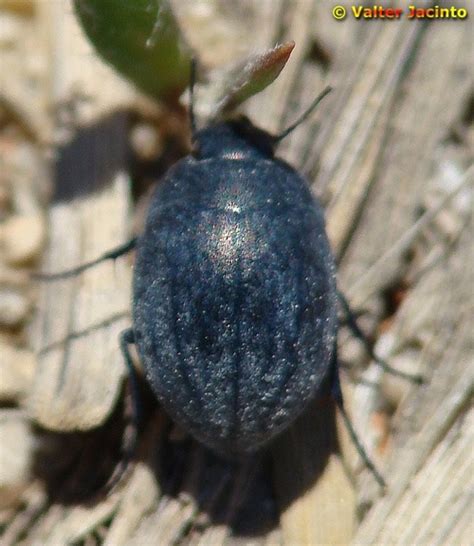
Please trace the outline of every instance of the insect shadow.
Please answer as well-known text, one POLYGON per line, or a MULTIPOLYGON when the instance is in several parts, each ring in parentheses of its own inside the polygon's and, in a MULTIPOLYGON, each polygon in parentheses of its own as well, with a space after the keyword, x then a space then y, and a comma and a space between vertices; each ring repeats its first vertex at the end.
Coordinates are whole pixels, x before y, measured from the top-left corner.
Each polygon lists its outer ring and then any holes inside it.
POLYGON ((139 186, 148 187, 148 179, 159 179, 168 168, 186 153, 185 142, 174 133, 164 135, 163 150, 158 157, 145 159, 138 156, 131 143, 130 132, 143 118, 132 109, 121 109, 100 118, 95 122, 88 125, 78 125, 70 121, 63 127, 71 136, 57 145, 53 163, 54 191, 51 199, 52 203, 69 202, 74 199, 88 196, 108 186, 119 171, 128 172, 139 186))
POLYGON ((72 128, 73 136, 67 141, 58 146, 54 166, 54 193, 52 197, 52 203, 68 201, 75 198, 86 196, 108 185, 116 173, 126 169, 130 163, 132 152, 127 135, 127 129, 130 123, 130 112, 122 110, 99 119, 96 123, 84 127, 72 128))
MULTIPOLYGON (((326 467, 328 458, 339 451, 335 421, 336 407, 332 399, 314 401, 276 441, 261 453, 242 461, 230 461, 219 456, 180 430, 157 404, 155 398, 145 381, 140 380, 139 387, 142 418, 139 429, 139 441, 134 452, 134 462, 146 465, 159 485, 162 498, 172 498, 184 506, 192 500, 197 516, 189 521, 190 530, 198 531, 210 524, 228 526, 234 535, 245 537, 264 535, 278 527, 280 514, 316 483, 326 467), (292 439, 296 432, 304 441, 295 444, 292 439), (275 487, 275 472, 284 475, 275 487), (304 472, 298 465, 301 460, 305 461, 304 472)), ((44 483, 48 498, 55 503, 73 507, 79 505, 91 507, 108 496, 110 480, 119 488, 132 475, 134 466, 130 465, 126 473, 119 469, 120 479, 115 481, 113 477, 123 463, 123 441, 130 423, 130 395, 126 383, 112 413, 102 426, 86 432, 58 433, 35 427, 37 444, 33 465, 33 474, 44 483)))

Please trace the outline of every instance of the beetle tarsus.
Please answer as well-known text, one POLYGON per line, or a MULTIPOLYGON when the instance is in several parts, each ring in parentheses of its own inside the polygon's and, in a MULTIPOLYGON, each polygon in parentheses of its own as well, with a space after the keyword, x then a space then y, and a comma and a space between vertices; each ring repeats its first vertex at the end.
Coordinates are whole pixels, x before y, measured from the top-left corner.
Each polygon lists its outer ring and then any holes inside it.
POLYGON ((344 405, 343 397, 338 373, 339 365, 337 353, 337 346, 334 347, 333 362, 331 369, 331 395, 342 415, 344 423, 354 445, 365 465, 372 474, 379 485, 383 490, 387 487, 384 479, 377 469, 364 448, 346 411, 344 405))
POLYGON ((342 401, 342 398, 338 399, 336 398, 335 400, 343 419, 346 428, 358 452, 364 463, 375 479, 380 487, 384 490, 386 489, 386 482, 373 463, 360 441, 342 401))

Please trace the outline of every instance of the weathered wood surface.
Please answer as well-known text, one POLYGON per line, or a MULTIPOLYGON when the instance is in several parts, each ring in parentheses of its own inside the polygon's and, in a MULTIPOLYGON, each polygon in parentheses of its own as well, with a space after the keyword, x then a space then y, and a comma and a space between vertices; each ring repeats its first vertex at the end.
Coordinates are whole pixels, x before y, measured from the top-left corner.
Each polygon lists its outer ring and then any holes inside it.
MULTIPOLYGON (((341 357, 351 368, 342 371, 343 390, 356 427, 388 483, 387 492, 380 492, 335 419, 334 408, 315 405, 271 448, 270 458, 239 466, 226 465, 189 440, 158 411, 143 430, 139 461, 127 478, 110 497, 83 506, 76 502, 51 502, 33 470, 2 513, 4 544, 161 544, 256 544, 263 545, 369 544, 466 545, 472 541, 472 408, 473 351, 469 323, 472 318, 472 167, 473 130, 470 109, 470 21, 378 21, 332 20, 330 2, 272 0, 246 3, 256 24, 241 27, 262 29, 251 47, 293 39, 298 43, 287 68, 270 88, 250 101, 245 110, 256 123, 276 132, 296 117, 326 83, 336 87, 314 116, 281 145, 281 156, 304 169, 327 208, 328 231, 340 264, 338 280, 354 305, 364 311, 360 321, 376 341, 374 348, 394 366, 427 378, 422 386, 411 385, 381 372, 356 342, 341 332, 341 357), (343 454, 339 454, 336 427, 343 454)), ((104 458, 118 419, 110 415, 118 395, 123 369, 115 340, 118 330, 126 324, 130 269, 127 260, 102 267, 76 280, 41 288, 35 327, 31 328, 31 344, 41 348, 59 342, 52 357, 44 350, 37 361, 36 380, 25 398, 28 413, 0 422, 10 458, 21 452, 23 465, 41 464, 43 454, 35 455, 28 439, 14 444, 32 419, 49 429, 82 430, 105 423, 100 436, 78 438, 85 446, 78 481, 97 466, 97 452, 104 458), (106 330, 89 328, 103 321, 106 330), (116 314, 122 322, 106 322, 116 314)), ((130 230, 128 179, 118 161, 108 184, 76 201, 53 204, 50 213, 50 246, 44 258, 45 269, 62 269, 122 242, 130 230)), ((79 45, 67 48, 64 14, 42 4, 43 25, 59 24, 60 52, 48 58, 57 76, 53 100, 68 98, 66 82, 95 81, 101 69, 79 45), (82 74, 62 72, 70 54, 82 74)), ((107 90, 100 86, 86 90, 101 107, 81 114, 90 127, 121 106, 134 104, 134 98, 115 80, 107 90)), ((49 473, 41 472, 52 494, 71 486, 68 479, 54 481, 49 473)), ((69 451, 75 436, 47 437, 69 451)), ((35 113, 30 134, 45 131, 41 115, 35 113)), ((126 131, 119 117, 107 130, 126 131)), ((112 172, 98 164, 97 172, 112 172)))
MULTIPOLYGON (((29 413, 34 420, 46 428, 59 431, 88 430, 103 423, 116 402, 125 368, 118 344, 119 334, 129 325, 130 289, 131 272, 126 260, 102 264, 78 277, 52 282, 42 288, 37 307, 41 310, 34 325, 34 337, 37 343, 37 365, 34 383, 26 401, 29 413)), ((129 209, 129 182, 125 173, 118 173, 106 188, 96 191, 92 196, 75 198, 67 203, 52 204, 49 218, 51 234, 49 255, 42 265, 45 271, 61 271, 92 259, 129 237, 127 230, 127 220, 129 209)))
MULTIPOLYGON (((68 5, 49 3, 40 7, 43 26, 50 26, 49 53, 56 60, 50 67, 50 86, 49 107, 57 110, 59 118, 49 137, 59 141, 55 148, 56 158, 52 168, 55 184, 49 214, 49 246, 41 267, 43 271, 62 271, 92 259, 130 238, 130 183, 126 168, 127 161, 126 118, 117 110, 131 101, 133 94, 109 69, 100 63, 85 42, 68 5), (96 89, 100 80, 101 92, 96 89), (75 98, 73 92, 84 99, 75 98)), ((115 263, 105 263, 77 277, 41 285, 37 305, 40 310, 32 325, 32 335, 37 356, 37 366, 33 384, 25 405, 34 421, 48 429, 61 431, 88 430, 103 423, 116 402, 125 370, 117 341, 119 333, 129 325, 130 290, 131 272, 126 260, 119 260, 115 263)))

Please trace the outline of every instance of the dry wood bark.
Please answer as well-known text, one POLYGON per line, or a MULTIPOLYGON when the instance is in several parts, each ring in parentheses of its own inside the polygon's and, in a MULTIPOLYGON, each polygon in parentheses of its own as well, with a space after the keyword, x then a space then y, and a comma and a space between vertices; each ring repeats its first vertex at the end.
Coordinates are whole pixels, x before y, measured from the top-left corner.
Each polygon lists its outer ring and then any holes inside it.
MULTIPOLYGON (((56 61, 51 67, 51 106, 55 107, 72 99, 73 124, 84 128, 56 148, 57 160, 54 166, 56 185, 49 216, 50 239, 49 250, 42 264, 43 271, 61 271, 93 259, 105 251, 129 238, 130 184, 125 170, 126 160, 125 119, 120 113, 111 114, 122 104, 127 104, 133 95, 122 83, 88 51, 68 5, 53 4, 41 7, 41 16, 53 35, 49 37, 51 52, 56 61), (74 104, 74 91, 89 97, 87 105, 74 104), (97 81, 109 81, 97 94, 97 81)), ((34 420, 46 428, 59 431, 87 430, 104 422, 116 401, 125 370, 116 339, 129 322, 130 270, 125 261, 100 265, 78 277, 42 285, 38 305, 41 311, 32 327, 38 361, 33 387, 28 396, 27 407, 34 420)), ((51 136, 62 130, 59 125, 51 136)))
MULTIPOLYGON (((379 491, 337 425, 333 408, 314 405, 272 446, 270 459, 243 466, 224 464, 175 430, 162 415, 150 419, 141 443, 139 461, 125 481, 111 496, 88 505, 51 503, 41 486, 33 482, 21 497, 25 508, 14 511, 5 527, 4 544, 207 544, 304 545, 329 544, 468 544, 473 536, 469 505, 472 480, 472 410, 468 411, 472 386, 472 345, 468 323, 472 312, 472 228, 469 221, 473 183, 468 172, 473 120, 468 121, 470 29, 468 21, 436 21, 429 25, 413 21, 384 22, 332 21, 329 2, 275 0, 254 3, 254 13, 269 45, 292 38, 298 43, 292 58, 277 82, 245 107, 253 121, 274 132, 292 121, 327 82, 337 88, 310 121, 298 129, 281 148, 281 155, 306 171, 316 192, 327 204, 328 230, 340 263, 339 282, 356 306, 364 305, 363 323, 377 341, 375 348, 395 366, 427 377, 424 386, 409 385, 382 373, 354 343, 341 335, 341 355, 366 381, 353 385, 351 372, 343 373, 343 388, 356 428, 389 482, 385 495, 379 491), (401 305, 387 313, 387 296, 397 289, 405 291, 401 305), (425 220, 412 229, 424 206, 425 220), (460 183, 464 187, 448 201, 460 183)), ((123 369, 116 342, 117 332, 127 321, 130 274, 128 262, 120 262, 61 285, 42 289, 33 341, 43 347, 62 340, 52 356, 40 355, 35 386, 29 396, 31 417, 51 429, 76 430, 117 422, 110 416, 118 395, 123 369), (105 321, 105 329, 91 331, 89 326, 105 321), (86 330, 84 337, 70 339, 77 330, 86 330), (121 322, 106 323, 112 315, 120 316, 121 322)), ((73 265, 125 240, 130 222, 127 175, 116 172, 102 190, 67 204, 55 204, 51 211, 51 246, 44 264, 51 270, 73 265)), ((101 112, 109 111, 117 95, 94 90, 101 112)), ((123 105, 133 100, 116 81, 109 88, 121 89, 123 105)), ((82 73, 87 59, 78 55, 74 62, 82 73)), ((90 68, 89 76, 93 81, 102 68, 90 68)), ((98 112, 87 114, 89 122, 98 122, 98 112)), ((68 49, 63 46, 60 57, 64 65, 68 49)), ((110 437, 105 432, 94 449, 110 437)), ((112 130, 125 130, 118 120, 112 130)), ((53 21, 64 15, 48 12, 53 21)), ((64 78, 74 82, 77 73, 64 78)))

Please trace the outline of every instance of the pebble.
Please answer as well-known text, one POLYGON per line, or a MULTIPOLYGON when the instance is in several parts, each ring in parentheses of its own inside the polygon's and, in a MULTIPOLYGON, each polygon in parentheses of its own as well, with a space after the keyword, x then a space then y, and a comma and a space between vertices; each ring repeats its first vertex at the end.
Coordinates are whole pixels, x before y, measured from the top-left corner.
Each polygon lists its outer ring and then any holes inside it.
POLYGON ((51 180, 44 159, 34 145, 26 141, 16 141, 14 146, 11 146, 8 154, 4 154, 3 160, 4 164, 4 177, 10 180, 11 204, 14 214, 27 215, 38 213, 49 202, 51 187, 51 180))
POLYGON ((5 410, 0 413, 0 436, 2 439, 2 448, 0 451, 0 510, 8 508, 15 505, 20 499, 22 493, 27 486, 30 476, 33 457, 34 445, 34 441, 28 424, 24 418, 15 410, 5 410))
POLYGON ((143 122, 136 125, 132 130, 130 135, 130 139, 133 150, 141 160, 150 161, 156 159, 159 155, 163 153, 163 143, 160 135, 155 127, 148 123, 143 122))
POLYGON ((12 402, 20 400, 23 396, 27 394, 31 386, 35 367, 36 360, 33 352, 26 349, 20 349, 0 340, 0 375, 1 379, 0 386, 0 402, 12 402))
POLYGON ((2 49, 15 47, 23 29, 24 28, 19 17, 13 14, 5 13, 0 13, 0 46, 2 49))
POLYGON ((21 293, 10 288, 0 288, 0 326, 11 328, 20 326, 26 319, 30 311, 31 305, 30 301, 21 293))
POLYGON ((13 215, 7 218, 0 226, 0 247, 3 259, 8 265, 15 266, 19 266, 27 264, 39 257, 43 249, 46 238, 46 225, 44 217, 40 212, 27 215, 13 215))

